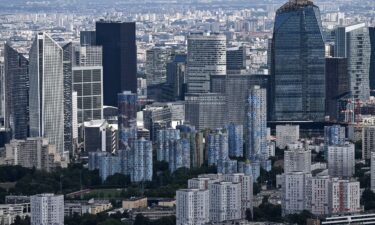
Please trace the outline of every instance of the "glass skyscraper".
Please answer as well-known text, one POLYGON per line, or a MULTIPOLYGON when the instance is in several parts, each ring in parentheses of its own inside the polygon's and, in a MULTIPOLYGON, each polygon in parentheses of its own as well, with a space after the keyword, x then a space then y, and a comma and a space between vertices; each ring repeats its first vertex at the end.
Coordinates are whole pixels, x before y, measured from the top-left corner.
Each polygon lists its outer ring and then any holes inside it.
POLYGON ((270 102, 269 109, 270 119, 274 121, 323 121, 325 114, 325 45, 319 8, 310 1, 306 0, 291 0, 277 10, 274 27, 271 52, 271 75, 270 102))
POLYGON ((119 140, 119 149, 124 150, 129 146, 129 140, 136 140, 137 136, 137 127, 136 123, 137 109, 137 94, 132 93, 129 91, 125 91, 118 94, 118 118, 119 140))
POLYGON ((5 128, 11 128, 11 135, 12 139, 26 139, 28 136, 28 126, 29 116, 28 107, 29 103, 28 94, 29 83, 28 66, 28 60, 21 54, 11 47, 9 43, 4 44, 4 60, 5 58, 4 67, 4 74, 5 102, 5 128))

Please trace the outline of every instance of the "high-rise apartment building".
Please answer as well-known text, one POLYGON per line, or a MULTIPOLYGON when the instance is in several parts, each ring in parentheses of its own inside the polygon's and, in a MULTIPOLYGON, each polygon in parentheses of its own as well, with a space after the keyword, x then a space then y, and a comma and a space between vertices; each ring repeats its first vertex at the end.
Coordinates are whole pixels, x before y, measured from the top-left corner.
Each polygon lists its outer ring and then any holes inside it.
POLYGON ((99 120, 103 118, 103 85, 102 48, 101 46, 73 46, 73 77, 72 81, 73 85, 73 91, 77 92, 77 115, 78 123, 87 122, 93 120, 99 120))
POLYGON ((255 159, 265 159, 264 155, 266 154, 267 148, 267 104, 266 89, 262 88, 259 86, 254 86, 251 90, 248 99, 248 118, 247 125, 248 133, 247 131, 248 138, 247 142, 248 146, 246 157, 248 159, 254 160, 255 159))
POLYGON ((355 149, 354 144, 348 143, 343 144, 345 145, 332 145, 328 146, 328 167, 329 175, 333 177, 340 177, 349 178, 353 176, 355 171, 355 149))
POLYGON ((176 191, 176 225, 203 225, 209 222, 209 208, 210 204, 209 197, 209 190, 189 189, 183 189, 176 191))
POLYGON ((347 213, 357 213, 361 211, 360 200, 361 193, 360 188, 360 184, 358 181, 342 180, 338 178, 332 178, 331 182, 330 195, 330 214, 340 214, 344 212, 347 213))
POLYGON ((371 157, 371 152, 373 152, 375 148, 375 126, 364 126, 362 129, 362 159, 370 159, 371 157))
POLYGON ((169 47, 155 47, 146 51, 146 66, 145 70, 147 81, 147 85, 154 85, 158 84, 165 83, 167 79, 167 63, 171 60, 172 56, 172 49, 169 47))
POLYGON ((185 109, 186 121, 190 124, 196 127, 197 130, 199 131, 206 128, 213 129, 221 128, 227 124, 227 105, 226 96, 222 94, 218 93, 203 93, 201 94, 187 94, 185 97, 185 109))
POLYGON ((180 130, 176 129, 168 128, 170 129, 164 129, 158 130, 156 135, 157 151, 157 160, 160 161, 164 161, 168 162, 170 157, 170 153, 172 150, 172 146, 170 146, 174 143, 170 141, 175 141, 180 139, 180 130))
POLYGON ((169 169, 171 173, 172 173, 178 169, 181 168, 185 168, 189 169, 190 167, 191 162, 190 157, 190 144, 189 140, 185 139, 181 139, 179 140, 174 140, 170 141, 169 140, 171 149, 169 153, 169 161, 168 159, 169 169))
POLYGON ((311 152, 310 150, 300 149, 292 149, 294 150, 290 150, 284 151, 284 171, 285 173, 294 172, 299 172, 310 173, 311 171, 311 152))
POLYGON ((30 197, 31 219, 31 225, 64 225, 64 195, 44 194, 39 194, 30 197))
POLYGON ((137 100, 138 102, 137 94, 132 93, 129 91, 125 91, 118 94, 118 118, 119 140, 119 149, 124 150, 129 145, 129 141, 137 139, 137 120, 136 122, 137 116, 137 100))
POLYGON ((243 138, 243 125, 237 125, 233 123, 231 123, 226 126, 226 127, 228 134, 228 140, 229 156, 234 157, 242 157, 243 155, 243 147, 244 143, 243 138))
POLYGON ((29 65, 29 78, 30 82, 29 101, 30 123, 30 137, 44 137, 48 139, 50 144, 56 145, 57 151, 61 154, 65 152, 64 143, 64 83, 63 60, 63 50, 51 37, 44 33, 38 33, 36 36, 31 48, 29 55, 30 60, 29 65))
POLYGON ((299 125, 277 125, 276 128, 276 147, 281 148, 279 149, 284 149, 286 148, 288 144, 295 143, 299 140, 300 136, 299 127, 299 125))
POLYGON ((4 120, 5 124, 5 128, 10 129, 12 139, 26 139, 28 136, 29 126, 28 128, 29 118, 29 82, 28 65, 29 63, 27 59, 15 49, 11 47, 10 43, 6 43, 4 46, 4 75, 3 82, 5 103, 4 106, 5 116, 4 120))
POLYGON ((228 149, 228 133, 219 131, 217 131, 208 135, 207 142, 207 143, 208 165, 218 165, 219 162, 221 162, 229 160, 228 149))
POLYGON ((312 178, 311 181, 311 212, 315 215, 322 216, 331 214, 330 213, 330 207, 329 203, 330 195, 330 179, 329 175, 322 174, 318 174, 317 176, 312 178))
POLYGON ((131 181, 134 182, 140 182, 151 181, 152 179, 153 174, 152 147, 152 142, 148 141, 143 138, 141 138, 141 139, 133 141, 131 145, 131 149, 129 153, 129 160, 130 166, 128 167, 130 170, 131 181))
POLYGON ((189 140, 190 144, 190 153, 191 167, 195 168, 200 167, 204 164, 205 157, 204 152, 204 137, 203 132, 199 132, 195 130, 195 127, 188 125, 179 125, 175 128, 179 130, 180 130, 180 134, 181 138, 183 138, 189 140))
POLYGON ((137 93, 137 59, 136 36, 136 26, 135 22, 124 22, 102 21, 103 20, 96 22, 96 44, 103 47, 103 89, 104 105, 113 106, 117 107, 117 94, 126 91, 130 91, 133 93, 137 93))
POLYGON ((187 73, 187 88, 189 93, 206 93, 210 91, 210 77, 214 75, 226 75, 226 37, 222 35, 213 34, 209 35, 197 34, 193 34, 188 37, 187 73))
POLYGON ((271 51, 271 76, 269 114, 271 120, 276 121, 324 121, 325 115, 325 44, 320 13, 319 9, 312 1, 306 0, 290 0, 277 10, 275 20, 271 51))

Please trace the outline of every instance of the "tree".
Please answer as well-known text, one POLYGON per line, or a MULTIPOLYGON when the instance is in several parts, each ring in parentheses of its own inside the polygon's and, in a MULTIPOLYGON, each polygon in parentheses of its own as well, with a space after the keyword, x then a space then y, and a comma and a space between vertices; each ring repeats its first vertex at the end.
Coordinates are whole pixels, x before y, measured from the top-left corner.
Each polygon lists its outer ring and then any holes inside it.
POLYGON ((108 219, 103 222, 98 223, 98 225, 123 225, 123 223, 115 219, 109 218, 111 219, 108 219))
POLYGON ((151 225, 150 222, 150 220, 142 215, 143 214, 138 214, 135 218, 134 224, 132 225, 151 225))
POLYGON ((368 189, 365 189, 362 195, 361 202, 362 205, 364 205, 365 210, 371 210, 375 209, 375 194, 372 190, 368 189))

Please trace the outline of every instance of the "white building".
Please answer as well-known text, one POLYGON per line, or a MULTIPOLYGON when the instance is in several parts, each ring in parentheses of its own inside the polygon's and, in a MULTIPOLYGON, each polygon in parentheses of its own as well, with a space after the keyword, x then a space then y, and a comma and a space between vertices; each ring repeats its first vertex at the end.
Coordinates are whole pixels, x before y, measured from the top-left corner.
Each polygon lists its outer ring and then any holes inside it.
POLYGON ((39 194, 30 197, 31 205, 31 225, 64 225, 64 195, 44 194, 39 194))
POLYGON ((210 184, 212 184, 216 182, 220 182, 222 179, 213 178, 203 177, 199 177, 197 178, 193 178, 188 180, 188 188, 191 189, 208 190, 210 184))
POLYGON ((330 204, 330 210, 331 214, 352 213, 361 211, 360 200, 360 183, 356 181, 342 180, 338 178, 332 178, 331 182, 330 204))
POLYGON ((241 183, 223 182, 215 183, 210 185, 209 189, 210 197, 209 195, 210 205, 210 213, 209 219, 210 217, 210 222, 220 222, 230 220, 234 220, 241 219, 241 183))
POLYGON ((329 201, 330 191, 330 179, 329 175, 323 174, 312 178, 311 187, 311 197, 312 195, 311 202, 311 213, 318 216, 331 214, 330 213, 329 201))
POLYGON ((280 148, 281 149, 285 149, 286 145, 290 143, 294 143, 298 141, 300 137, 299 125, 277 125, 276 128, 276 147, 280 148))
POLYGON ((310 173, 311 171, 311 152, 310 150, 300 149, 294 149, 296 150, 292 150, 284 151, 284 171, 285 173, 294 172, 301 172, 310 173))
POLYGON ((364 126, 362 129, 362 159, 370 159, 371 157, 371 152, 374 151, 375 147, 375 126, 364 126))
POLYGON ((189 93, 206 93, 210 91, 210 77, 214 75, 226 75, 226 36, 222 35, 213 35, 193 34, 188 37, 187 73, 187 87, 189 93))
POLYGON ((209 222, 209 190, 189 189, 181 189, 176 192, 176 225, 202 225, 209 222))
POLYGON ((345 145, 337 146, 336 145, 332 146, 328 146, 328 165, 329 175, 333 177, 352 177, 354 173, 355 169, 355 148, 354 144, 346 143, 345 145))
POLYGON ((309 210, 311 206, 311 174, 302 172, 292 172, 288 173, 285 173, 283 177, 282 192, 282 214, 285 215, 299 213, 304 210, 309 210))

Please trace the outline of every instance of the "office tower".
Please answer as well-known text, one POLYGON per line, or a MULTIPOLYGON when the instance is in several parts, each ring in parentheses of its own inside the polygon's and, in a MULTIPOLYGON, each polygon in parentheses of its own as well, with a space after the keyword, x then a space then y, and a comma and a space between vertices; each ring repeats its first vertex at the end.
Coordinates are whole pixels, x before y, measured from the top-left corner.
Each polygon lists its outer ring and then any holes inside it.
POLYGON ((310 1, 306 0, 290 0, 277 10, 272 41, 271 56, 271 76, 269 114, 272 121, 324 121, 325 113, 325 45, 319 8, 310 1))
POLYGON ((129 157, 130 167, 129 165, 130 171, 131 181, 134 182, 138 182, 151 181, 152 179, 153 173, 152 150, 152 142, 148 141, 143 138, 141 138, 141 139, 133 141, 131 145, 131 149, 129 155, 131 156, 129 157))
POLYGON ((248 102, 248 122, 247 126, 248 132, 247 131, 248 138, 248 142, 247 140, 248 147, 246 155, 246 159, 261 159, 268 160, 264 156, 267 150, 267 112, 266 93, 266 89, 260 88, 260 86, 254 86, 251 90, 249 95, 248 102))
POLYGON ((133 21, 128 23, 122 22, 110 22, 101 20, 96 23, 96 44, 103 47, 103 83, 104 105, 113 106, 117 106, 117 94, 126 91, 130 91, 133 93, 137 93, 137 59, 136 36, 136 25, 133 21))
POLYGON ((229 160, 228 151, 228 133, 224 132, 224 133, 219 130, 209 134, 207 139, 208 163, 210 165, 218 165, 219 162, 221 162, 229 160))
POLYGON ((172 49, 168 47, 154 47, 146 51, 146 66, 145 70, 147 81, 147 85, 154 85, 158 84, 165 83, 167 79, 167 73, 166 69, 167 67, 167 63, 171 60, 172 56, 172 49))
POLYGON ((119 140, 119 149, 125 149, 129 145, 129 141, 137 139, 137 123, 136 118, 137 120, 137 94, 132 93, 129 91, 125 91, 118 94, 118 118, 119 140))
POLYGON ((87 154, 91 152, 101 151, 104 152, 107 150, 106 136, 106 132, 108 125, 108 123, 104 120, 91 120, 93 121, 84 122, 83 126, 84 134, 84 149, 87 154))
POLYGON ((299 172, 310 173, 311 171, 311 152, 310 150, 300 149, 294 149, 296 150, 292 150, 284 151, 284 171, 285 173, 294 172, 299 172))
POLYGON ((73 91, 77 92, 77 113, 78 123, 87 122, 91 120, 99 120, 103 118, 103 93, 102 82, 103 78, 102 55, 102 47, 98 46, 73 46, 73 68, 72 66, 73 74, 73 91))
POLYGON ((237 125, 233 123, 231 123, 226 126, 226 128, 228 133, 229 155, 231 157, 243 157, 243 143, 244 145, 243 138, 243 125, 237 125))
POLYGON ((337 177, 343 177, 350 178, 354 175, 355 169, 355 149, 354 144, 346 143, 343 145, 334 145, 328 146, 328 171, 330 176, 337 177))
POLYGON ((199 132, 195 130, 195 127, 188 125, 180 125, 176 126, 176 129, 180 130, 180 134, 181 138, 184 138, 189 140, 190 144, 190 155, 191 167, 196 168, 200 168, 203 164, 205 159, 204 154, 204 141, 203 132, 199 132))
POLYGON ((121 173, 122 172, 121 163, 121 158, 117 156, 111 155, 109 152, 108 154, 100 156, 99 163, 99 175, 101 178, 103 183, 104 182, 105 182, 108 177, 113 175, 117 173, 121 173))
POLYGON ((348 68, 347 59, 345 58, 326 58, 326 116, 329 116, 329 121, 338 121, 339 117, 339 101, 343 98, 347 97, 350 91, 348 68))
POLYGON ((371 188, 371 189, 374 193, 375 191, 375 152, 371 152, 370 169, 371 167, 370 172, 371 188))
POLYGON ((288 173, 285 173, 283 177, 282 192, 282 214, 283 216, 291 214, 298 214, 304 210, 308 210, 310 206, 311 207, 310 203, 311 187, 311 174, 302 172, 292 172, 288 173))
POLYGON ((4 118, 5 116, 5 84, 5 68, 4 61, 0 60, 0 83, 1 81, 0 90, 0 96, 1 94, 0 103, 0 116, 4 118))
POLYGON ((287 144, 296 143, 299 139, 300 132, 299 131, 299 125, 277 125, 276 128, 276 147, 281 149, 285 149, 287 146, 287 144))
MULTIPOLYGON (((73 149, 75 152, 77 145, 78 147, 78 103, 77 101, 78 97, 78 93, 74 91, 72 93, 72 131, 73 145, 74 149, 73 149)), ((73 153, 74 155, 74 152, 73 153)))
POLYGON ((178 140, 173 140, 168 142, 170 142, 171 150, 169 153, 169 161, 168 159, 169 169, 171 173, 172 173, 178 169, 181 168, 185 168, 190 169, 190 144, 189 140, 185 139, 182 139, 178 140))
POLYGON ((375 148, 375 126, 364 126, 362 129, 362 159, 363 159, 367 160, 371 158, 371 152, 373 152, 375 148))
MULTIPOLYGON (((248 99, 250 94, 251 88, 257 85, 263 88, 267 88, 268 82, 268 75, 231 75, 229 76, 211 76, 211 92, 225 94, 227 101, 227 107, 228 121, 238 125, 243 125, 244 129, 247 125, 248 99)), ((246 128, 244 134, 246 135, 247 131, 246 128)))
POLYGON ((34 195, 30 197, 31 219, 31 225, 64 225, 64 195, 44 194, 37 194, 39 195, 34 195))
POLYGON ((190 93, 206 93, 210 91, 210 76, 215 75, 226 75, 226 37, 223 35, 218 35, 214 34, 210 35, 197 34, 193 34, 188 37, 188 42, 187 69, 187 91, 190 93))
POLYGON ((375 27, 369 27, 370 44, 371 48, 370 68, 369 75, 370 86, 371 96, 375 95, 373 93, 375 89, 375 27))
POLYGON ((5 128, 10 129, 12 139, 24 139, 28 137, 28 133, 29 113, 28 109, 29 105, 29 88, 28 61, 22 54, 18 53, 15 49, 11 47, 9 43, 4 44, 4 76, 2 80, 4 81, 3 88, 5 101, 3 110, 5 111, 5 128))
POLYGON ((196 127, 198 131, 209 128, 210 129, 214 129, 223 127, 227 122, 227 106, 226 99, 225 95, 217 93, 204 93, 202 94, 187 94, 185 97, 185 109, 186 121, 190 124, 196 127))
POLYGON ((157 160, 160 161, 164 161, 168 162, 170 157, 170 151, 172 150, 172 146, 169 145, 174 143, 169 141, 179 140, 180 138, 180 130, 169 128, 171 129, 162 129, 158 130, 156 135, 157 153, 157 160))
POLYGON ((241 185, 241 212, 242 218, 246 218, 246 212, 249 208, 252 213, 253 211, 253 183, 254 181, 252 176, 250 174, 250 176, 240 173, 235 173, 233 174, 227 174, 223 175, 223 180, 227 182, 238 183, 242 184, 241 185))
POLYGON ((179 54, 175 55, 171 62, 167 63, 167 84, 171 86, 173 91, 173 99, 178 100, 184 100, 184 97, 187 90, 186 83, 186 69, 187 55, 182 54, 179 54))
POLYGON ((332 178, 331 182, 330 193, 330 214, 352 213, 361 212, 360 199, 361 194, 360 187, 360 183, 356 181, 342 180, 338 178, 332 178))
POLYGON ((30 59, 29 66, 29 74, 30 86, 29 97, 30 129, 30 137, 44 137, 48 139, 50 144, 55 144, 58 152, 62 155, 65 151, 64 144, 64 84, 63 61, 63 50, 51 37, 44 33, 38 33, 32 45, 29 55, 30 59))
POLYGON ((220 222, 231 220, 236 220, 241 219, 241 183, 223 182, 215 183, 209 186, 209 192, 210 194, 209 199, 210 203, 209 207, 210 211, 210 221, 215 223, 220 222))
POLYGON ((350 83, 349 83, 351 95, 355 100, 366 101, 370 97, 369 81, 371 49, 370 42, 370 37, 369 30, 364 22, 359 24, 353 25, 345 27, 338 27, 335 31, 335 57, 342 57, 347 58, 348 67, 347 67, 350 83))
POLYGON ((246 70, 246 48, 243 46, 238 47, 228 48, 226 52, 227 70, 227 72, 229 75, 234 74, 239 74, 244 73, 242 72, 246 70))
POLYGON ((138 98, 143 99, 147 98, 147 80, 143 78, 137 78, 137 92, 138 98))
POLYGON ((60 155, 56 151, 56 146, 49 144, 47 139, 43 138, 28 138, 25 140, 11 140, 10 143, 5 145, 5 158, 4 160, 7 165, 17 165, 28 168, 34 168, 39 170, 43 170, 47 172, 53 172, 56 168, 67 167, 67 162, 62 159, 60 155))
POLYGON ((329 201, 330 191, 330 178, 328 175, 322 174, 318 174, 317 176, 312 178, 311 181, 311 212, 315 215, 320 216, 329 215, 330 213, 329 201))
POLYGON ((73 117, 72 112, 73 114, 72 101, 72 92, 73 94, 72 83, 73 80, 72 75, 72 69, 73 61, 72 63, 73 57, 72 59, 73 53, 72 44, 71 42, 62 46, 63 52, 63 82, 64 88, 63 90, 64 94, 63 99, 64 121, 64 152, 73 153, 73 126, 72 121, 73 123, 73 117))
POLYGON ((187 189, 181 189, 176 192, 176 225, 203 225, 209 222, 209 190, 187 189))
POLYGON ((83 46, 95 46, 96 44, 96 32, 94 31, 80 31, 80 45, 83 46))

